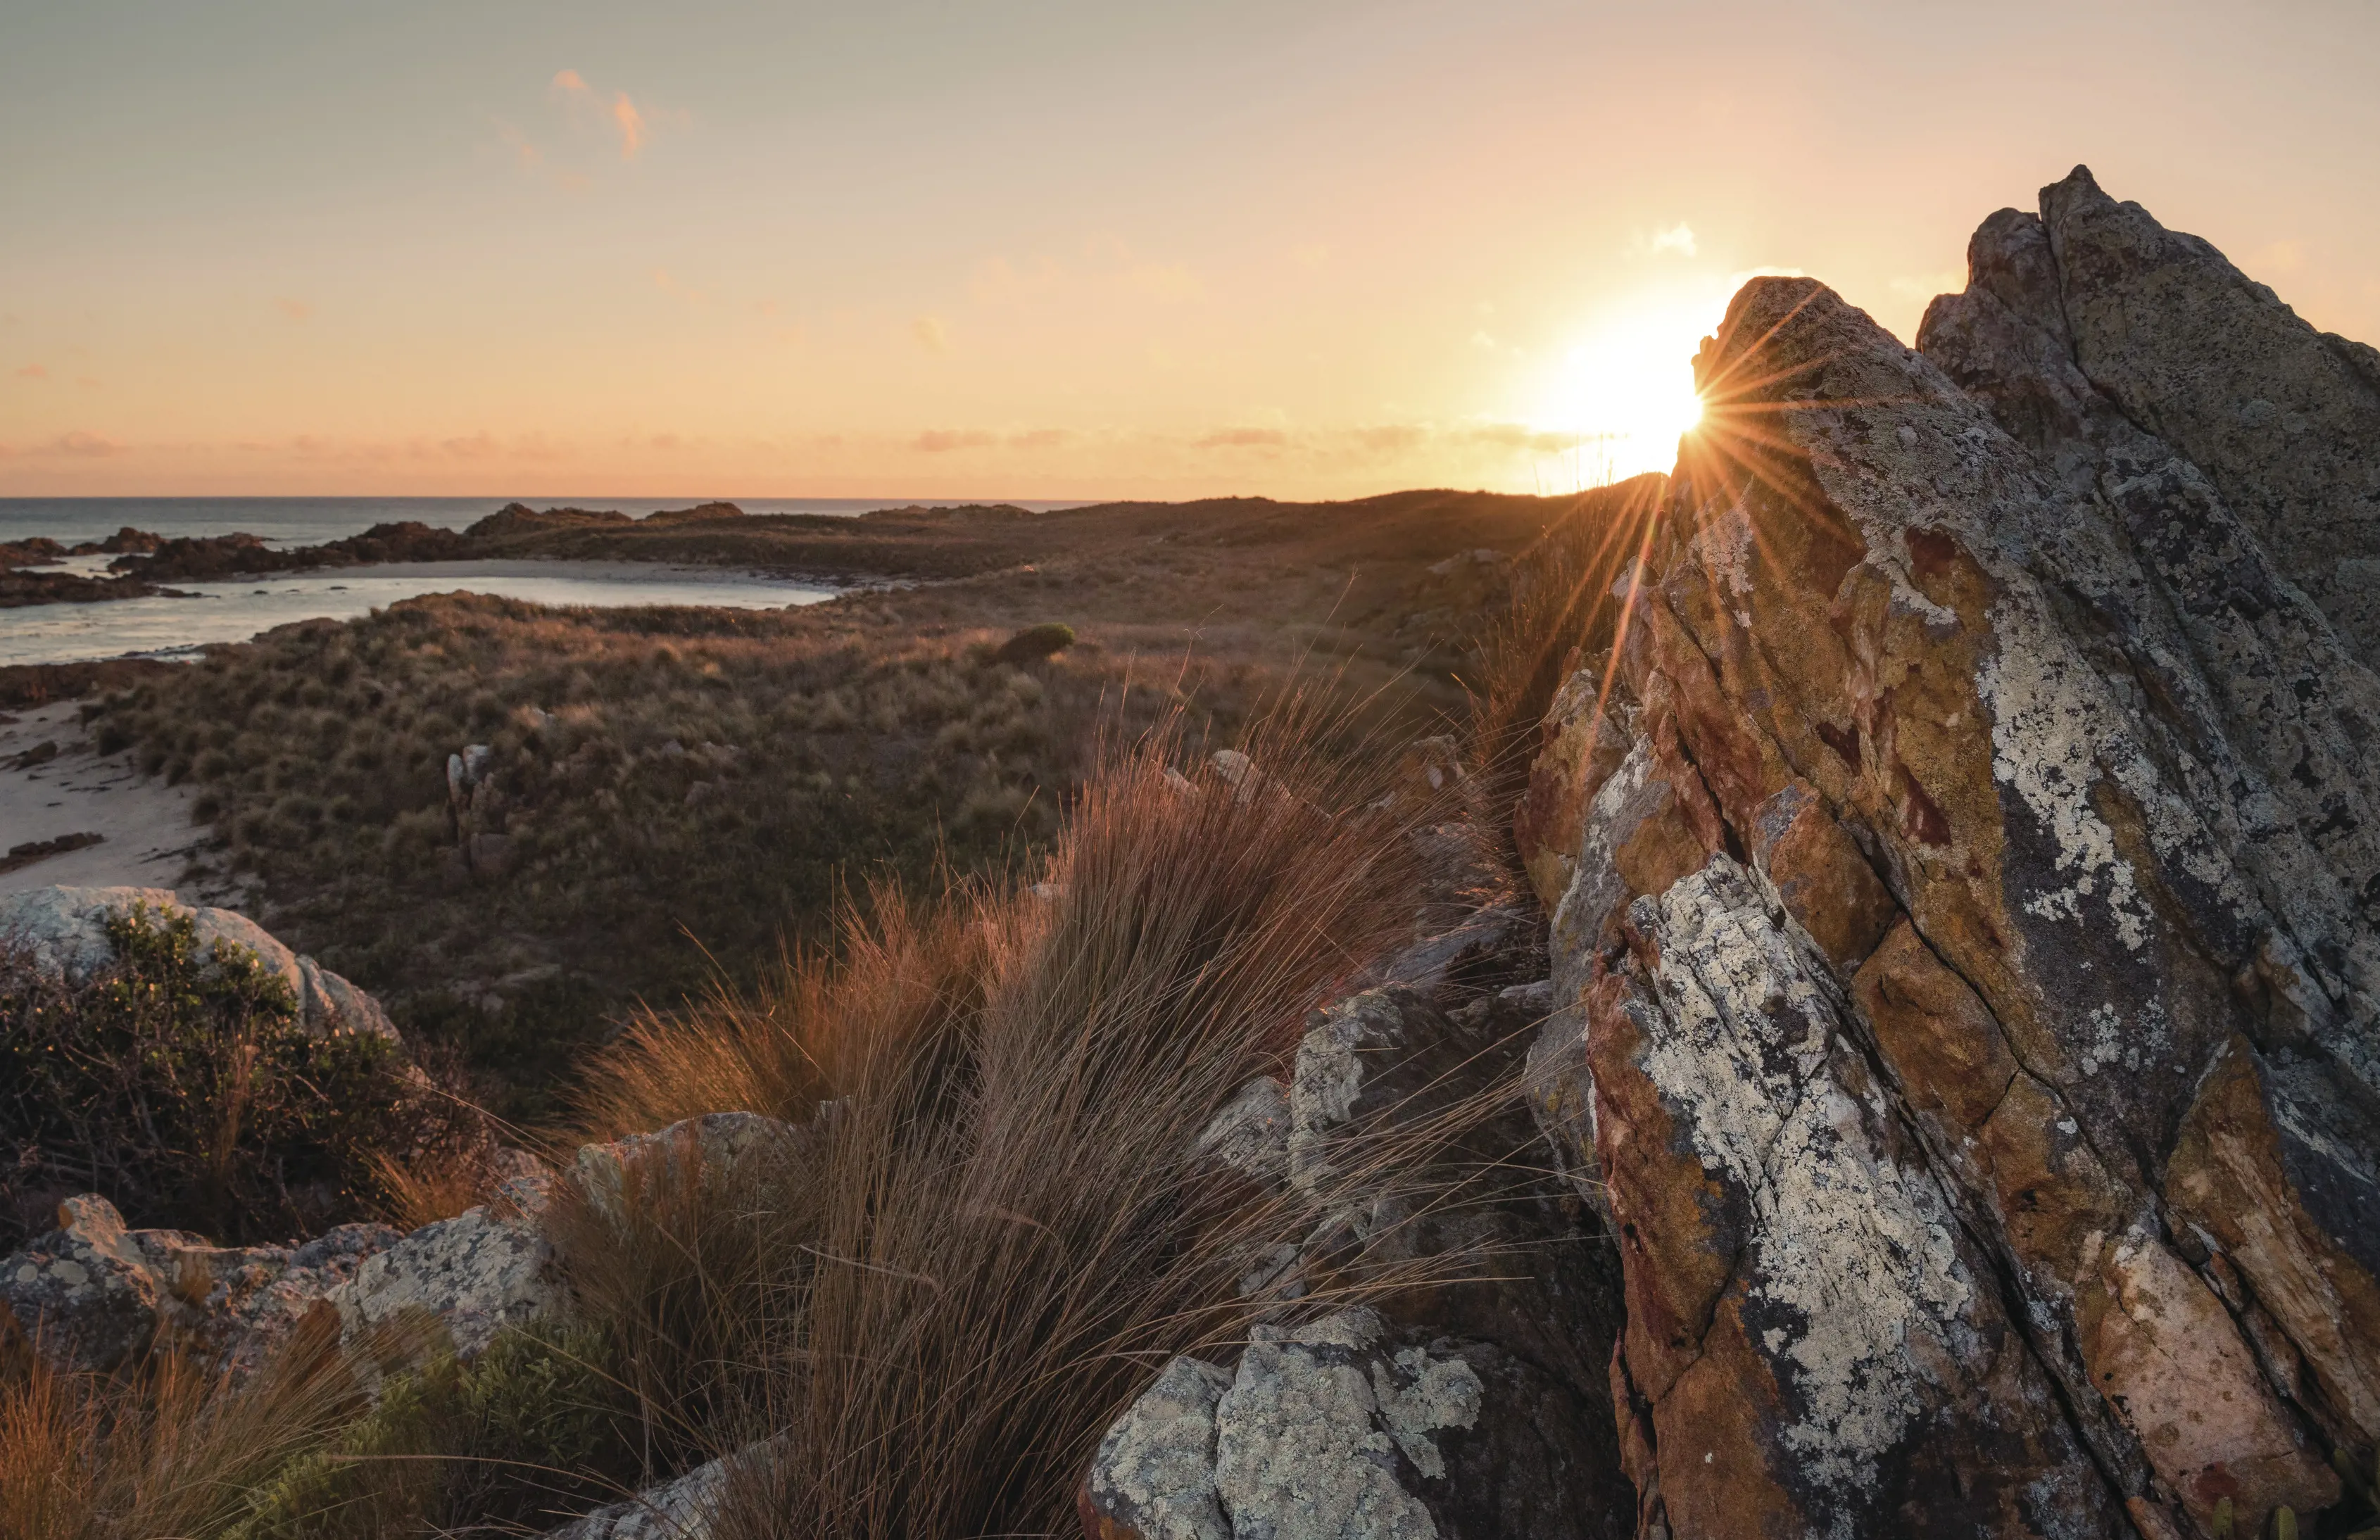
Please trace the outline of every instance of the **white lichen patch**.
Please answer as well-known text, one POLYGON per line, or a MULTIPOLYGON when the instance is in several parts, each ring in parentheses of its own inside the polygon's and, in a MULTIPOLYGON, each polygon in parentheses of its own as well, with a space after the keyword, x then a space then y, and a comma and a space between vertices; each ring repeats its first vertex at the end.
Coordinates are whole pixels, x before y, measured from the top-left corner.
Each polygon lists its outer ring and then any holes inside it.
POLYGON ((1725 855, 1672 887, 1645 917, 1658 928, 1660 1000, 1666 1015, 1644 1067, 1688 1132, 1706 1170, 1749 1198, 1753 1219, 1745 1274, 1747 1317, 1776 1320, 1758 1338, 1792 1393, 1782 1439, 1813 1485, 1852 1503, 1874 1485, 1882 1456, 1907 1435, 1932 1398, 1925 1363, 1957 1360, 1973 1291, 1956 1253, 1951 1216, 1927 1174, 1899 1165, 1874 1133, 1881 1116, 1838 1079, 1833 1039, 1840 1009, 1821 967, 1802 953, 1765 904, 1749 873, 1725 855))
POLYGON ((1991 712, 1994 779, 2015 791, 2049 834, 2056 847, 2055 869, 2066 879, 2065 886, 2042 890, 2022 900, 2027 911, 2049 920, 2081 920, 2084 899, 2099 897, 2118 938, 2134 952, 2143 945, 2153 918, 2130 862, 2119 854, 2114 832, 2091 804, 2091 788, 2100 779, 2109 736, 2092 696, 2099 681, 2081 660, 2012 639, 2034 617, 2011 615, 2004 603, 1993 612, 2004 646, 1986 661, 1979 678, 1979 692, 1991 712))
POLYGON ((1233 1540, 1435 1540, 1437 1528, 1427 1508, 1396 1480, 1397 1440, 1380 1425, 1374 1386, 1362 1364, 1305 1343, 1259 1338, 1247 1347, 1232 1386, 1218 1401, 1214 1485, 1231 1522, 1233 1540))
POLYGON ((1731 612, 1738 624, 1749 631, 1753 620, 1744 603, 1754 592, 1753 563, 1756 548, 1755 535, 1749 509, 1740 496, 1729 508, 1705 524, 1691 542, 1690 552, 1709 576, 1716 589, 1732 596, 1736 601, 1731 612))
POLYGON ((1394 1356, 1395 1372, 1376 1360, 1371 1366, 1374 1392, 1382 1425, 1414 1466, 1427 1478, 1444 1479, 1446 1464, 1433 1436, 1442 1430, 1475 1427, 1481 1409, 1483 1385, 1472 1365, 1459 1358, 1433 1359, 1420 1348, 1406 1348, 1394 1356))
POLYGON ((1093 1501, 1109 1514, 1124 1519, 1146 1540, 1231 1540, 1232 1531, 1220 1507, 1214 1482, 1217 1401, 1232 1382, 1231 1371, 1196 1359, 1178 1356, 1103 1437, 1087 1482, 1093 1501))

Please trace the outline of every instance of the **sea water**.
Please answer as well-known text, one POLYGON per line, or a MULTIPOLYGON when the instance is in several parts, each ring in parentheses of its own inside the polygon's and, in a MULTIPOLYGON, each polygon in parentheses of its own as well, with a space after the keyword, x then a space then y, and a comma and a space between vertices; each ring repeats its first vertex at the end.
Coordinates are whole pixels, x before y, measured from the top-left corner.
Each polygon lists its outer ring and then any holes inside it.
MULTIPOLYGON (((463 590, 555 605, 680 605, 765 609, 817 602, 833 596, 833 588, 750 573, 632 562, 469 561, 395 564, 266 575, 226 581, 171 581, 165 585, 188 595, 0 609, 0 665, 140 656, 192 658, 205 644, 242 640, 280 624, 314 618, 349 619, 421 594, 463 590)), ((635 516, 708 500, 579 498, 128 498, 0 499, 0 543, 46 535, 67 545, 103 540, 126 526, 171 538, 249 532, 278 547, 315 544, 360 533, 376 523, 408 521, 460 529, 513 500, 537 507, 562 505, 616 510, 635 516)), ((928 500, 733 499, 746 513, 847 515, 928 500)), ((87 556, 39 570, 99 574, 112 557, 87 556)), ((1073 504, 1020 503, 1037 510, 1073 504)))

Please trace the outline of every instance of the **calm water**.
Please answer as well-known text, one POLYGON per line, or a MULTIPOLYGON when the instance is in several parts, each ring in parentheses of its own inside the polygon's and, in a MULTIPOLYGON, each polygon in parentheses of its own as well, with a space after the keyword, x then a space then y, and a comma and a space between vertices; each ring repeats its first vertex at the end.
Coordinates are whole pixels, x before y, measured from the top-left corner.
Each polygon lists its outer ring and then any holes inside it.
MULTIPOLYGON (((78 661, 123 656, 191 657, 204 644, 241 640, 281 624, 318 617, 348 619, 420 594, 463 590, 558 605, 680 605, 771 609, 832 598, 832 590, 756 574, 638 563, 492 561, 350 567, 223 582, 178 582, 169 585, 195 596, 0 609, 0 665, 78 661)), ((0 542, 44 535, 69 544, 103 538, 127 525, 169 537, 252 533, 277 546, 312 544, 356 534, 378 523, 408 520, 461 529, 515 498, 133 498, 0 499, 0 542)), ((801 513, 845 516, 922 500, 734 499, 749 514, 801 513)), ((573 505, 641 515, 705 499, 598 499, 584 497, 517 498, 531 506, 573 505)), ((55 570, 97 573, 110 557, 74 558, 55 570)), ((1021 505, 1043 510, 1075 504, 1034 503, 1021 505)))

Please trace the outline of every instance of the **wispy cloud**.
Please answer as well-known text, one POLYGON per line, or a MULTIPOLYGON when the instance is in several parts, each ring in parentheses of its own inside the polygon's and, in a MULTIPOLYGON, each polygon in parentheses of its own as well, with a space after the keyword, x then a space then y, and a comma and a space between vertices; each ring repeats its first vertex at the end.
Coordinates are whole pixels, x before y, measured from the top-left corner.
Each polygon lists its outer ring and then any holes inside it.
POLYGON ((30 362, 15 370, 16 375, 20 378, 37 381, 48 379, 49 370, 43 364, 37 362, 30 362))
POLYGON ((1284 447, 1289 443, 1289 435, 1281 430, 1252 428, 1230 428, 1212 430, 1195 441, 1195 447, 1201 449, 1245 448, 1273 450, 1284 447))
POLYGON ((86 430, 78 429, 67 431, 48 441, 14 452, 24 455, 79 459, 106 458, 129 453, 128 446, 116 441, 86 430))
POLYGON ((613 91, 607 102, 575 68, 563 68, 552 77, 550 89, 568 102, 592 106, 601 111, 618 137, 621 159, 633 161, 650 136, 647 115, 625 91, 613 91))
POLYGON ((285 297, 276 298, 273 302, 276 308, 294 321, 302 323, 308 321, 313 312, 313 308, 310 303, 291 297, 285 297))
POLYGON ((988 447, 998 442, 997 436, 986 430, 929 430, 920 432, 913 442, 913 447, 921 452, 936 454, 970 449, 988 447))
POLYGON ((1654 256, 1670 253, 1690 257, 1697 255, 1696 235, 1687 224, 1681 222, 1674 225, 1656 232, 1650 236, 1647 249, 1654 256))
POLYGON ((911 329, 913 336, 918 344, 929 351, 939 354, 948 352, 949 341, 945 323, 934 315, 920 315, 913 321, 911 329))

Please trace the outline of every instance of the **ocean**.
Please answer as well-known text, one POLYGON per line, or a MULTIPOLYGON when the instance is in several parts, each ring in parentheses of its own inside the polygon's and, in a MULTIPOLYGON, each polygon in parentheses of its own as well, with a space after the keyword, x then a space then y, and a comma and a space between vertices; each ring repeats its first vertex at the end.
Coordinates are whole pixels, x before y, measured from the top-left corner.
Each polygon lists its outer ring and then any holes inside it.
MULTIPOLYGON (((639 563, 495 561, 336 568, 225 582, 176 582, 170 586, 192 595, 0 609, 0 665, 130 657, 190 658, 208 643, 242 640, 275 626, 310 618, 353 619, 402 599, 428 593, 465 590, 558 605, 628 606, 662 604, 772 609, 823 600, 834 590, 757 574, 639 563)), ((410 521, 459 529, 514 500, 540 508, 565 504, 638 515, 710 500, 578 497, 149 497, 0 499, 0 543, 44 536, 69 545, 103 539, 127 526, 172 538, 247 532, 280 547, 314 544, 359 533, 377 523, 410 521)), ((892 498, 868 499, 730 499, 749 514, 804 514, 844 516, 920 502, 1014 501, 892 498)), ((56 571, 99 572, 110 557, 77 557, 56 571)), ((1018 504, 1037 511, 1079 504, 1036 502, 1018 504)))

